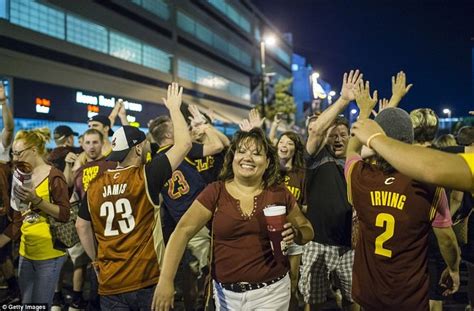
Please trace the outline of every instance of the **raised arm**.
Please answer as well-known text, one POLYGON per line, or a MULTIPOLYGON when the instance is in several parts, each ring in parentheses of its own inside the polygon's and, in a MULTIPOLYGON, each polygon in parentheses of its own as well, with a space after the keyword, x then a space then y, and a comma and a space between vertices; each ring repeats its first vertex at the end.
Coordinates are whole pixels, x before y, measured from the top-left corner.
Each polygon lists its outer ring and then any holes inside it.
POLYGON ((166 153, 173 171, 177 168, 191 148, 192 144, 191 138, 187 124, 182 113, 181 114, 180 108, 182 101, 182 96, 183 88, 176 83, 173 83, 168 87, 167 98, 163 98, 164 105, 168 108, 173 125, 174 139, 175 143, 166 153))
POLYGON ((341 90, 341 95, 337 101, 331 106, 322 112, 316 121, 310 123, 308 130, 308 139, 306 145, 307 152, 312 155, 319 152, 323 146, 328 129, 330 128, 337 117, 347 106, 349 102, 355 99, 354 90, 359 81, 362 77, 362 74, 359 74, 359 70, 354 71, 352 69, 348 74, 344 72, 343 82, 341 90))
POLYGON ((353 126, 351 132, 358 138, 361 143, 367 145, 367 140, 372 137, 369 147, 373 149, 396 169, 403 174, 420 181, 438 185, 457 190, 472 191, 474 186, 470 169, 468 165, 463 158, 458 155, 441 152, 433 149, 410 145, 391 138, 387 137, 381 127, 373 120, 366 119, 356 122, 353 126))
POLYGON ((213 129, 212 125, 208 124, 206 119, 195 105, 189 105, 189 111, 192 116, 188 118, 191 120, 191 126, 194 128, 201 128, 203 132, 207 135, 208 139, 203 143, 203 156, 213 155, 219 153, 224 149, 224 145, 221 139, 217 133, 217 130, 213 129))
POLYGON ((3 83, 0 83, 0 105, 2 109, 2 115, 4 126, 1 135, 1 143, 3 144, 4 148, 8 148, 11 144, 13 140, 14 126, 14 121, 13 116, 9 107, 7 103, 7 100, 3 83))
POLYGON ((277 133, 278 127, 281 121, 281 113, 276 113, 270 129, 269 136, 270 141, 275 145, 277 144, 277 133))
POLYGON ((122 126, 129 125, 129 123, 127 117, 125 106, 122 100, 120 106, 120 107, 118 111, 118 116, 121 122, 122 126))
POLYGON ((409 91, 412 88, 413 84, 406 85, 406 76, 404 72, 400 71, 396 76, 392 76, 392 95, 388 104, 387 107, 397 107, 401 100, 409 91))
POLYGON ((158 284, 155 290, 152 306, 152 310, 168 310, 174 307, 174 280, 178 266, 184 253, 186 246, 189 241, 212 217, 212 213, 199 202, 195 200, 188 210, 183 216, 171 236, 166 248, 161 273, 158 284))
MULTIPOLYGON (((373 96, 370 95, 370 82, 368 81, 364 82, 361 78, 360 82, 354 91, 355 95, 356 102, 359 108, 359 120, 368 119, 377 102, 378 98, 378 92, 374 90, 373 96)), ((346 154, 346 157, 349 158, 354 155, 359 155, 362 147, 362 145, 358 139, 352 136, 349 141, 346 154)))

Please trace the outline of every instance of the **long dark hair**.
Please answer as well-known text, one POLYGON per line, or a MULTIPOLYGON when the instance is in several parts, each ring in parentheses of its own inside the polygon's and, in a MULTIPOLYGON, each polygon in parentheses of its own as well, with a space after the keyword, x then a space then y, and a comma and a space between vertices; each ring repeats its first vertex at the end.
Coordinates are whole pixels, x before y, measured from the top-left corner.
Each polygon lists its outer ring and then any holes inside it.
POLYGON ((269 164, 262 178, 263 187, 267 188, 282 181, 279 168, 279 163, 277 151, 265 134, 261 128, 252 128, 249 132, 239 131, 234 135, 224 159, 223 167, 218 178, 225 181, 230 180, 234 178, 234 173, 232 168, 232 164, 237 148, 243 143, 250 141, 255 142, 258 149, 264 151, 269 162, 269 164))
POLYGON ((292 170, 305 168, 304 155, 304 153, 305 147, 301 138, 298 134, 292 131, 288 131, 283 133, 282 133, 280 137, 277 142, 277 146, 283 136, 287 136, 294 143, 295 147, 295 152, 292 159, 292 170))

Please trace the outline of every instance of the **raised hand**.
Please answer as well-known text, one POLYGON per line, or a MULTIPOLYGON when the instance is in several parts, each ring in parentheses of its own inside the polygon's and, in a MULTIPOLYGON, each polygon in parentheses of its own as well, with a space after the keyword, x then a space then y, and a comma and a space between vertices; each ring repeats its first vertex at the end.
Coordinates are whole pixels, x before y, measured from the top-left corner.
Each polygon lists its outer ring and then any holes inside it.
POLYGON ((375 106, 377 102, 378 98, 378 92, 374 91, 372 98, 370 92, 370 82, 368 81, 365 82, 361 79, 354 91, 356 102, 360 110, 359 114, 360 118, 368 118, 371 112, 375 106))
POLYGON ((248 119, 244 119, 239 123, 239 127, 241 131, 248 132, 253 128, 248 119))
POLYGON ((183 88, 178 85, 178 83, 173 82, 172 84, 168 86, 167 97, 166 99, 162 98, 163 101, 168 110, 179 110, 182 102, 182 98, 183 88))
POLYGON ((125 108, 123 99, 118 99, 117 104, 118 106, 119 104, 118 115, 121 119, 125 117, 126 119, 126 110, 125 108))
POLYGON ((6 103, 6 96, 5 89, 3 83, 0 82, 0 105, 2 105, 6 103))
POLYGON ((389 104, 389 100, 385 99, 387 98, 383 98, 379 100, 378 105, 378 111, 375 111, 375 109, 372 110, 372 114, 373 114, 375 118, 383 109, 387 108, 389 104))
POLYGON ((389 107, 396 107, 400 101, 409 91, 412 88, 413 84, 406 85, 406 76, 404 72, 400 71, 396 76, 392 76, 392 98, 398 100, 396 101, 390 101, 392 105, 389 107))
POLYGON ((252 128, 258 128, 262 127, 265 118, 261 118, 261 117, 257 109, 252 109, 249 113, 249 121, 252 128))
POLYGON ((279 124, 281 122, 282 114, 280 111, 279 113, 277 113, 275 114, 273 122, 276 124, 279 124))
POLYGON ((354 71, 352 70, 348 73, 350 74, 344 73, 343 79, 343 83, 341 89, 341 96, 342 100, 351 101, 355 99, 354 89, 358 86, 360 78, 361 80, 364 74, 360 73, 359 74, 359 70, 354 71))
POLYGON ((191 124, 192 127, 197 127, 206 123, 207 123, 207 121, 203 114, 201 113, 196 105, 189 105, 189 112, 190 112, 192 116, 189 117, 191 124))

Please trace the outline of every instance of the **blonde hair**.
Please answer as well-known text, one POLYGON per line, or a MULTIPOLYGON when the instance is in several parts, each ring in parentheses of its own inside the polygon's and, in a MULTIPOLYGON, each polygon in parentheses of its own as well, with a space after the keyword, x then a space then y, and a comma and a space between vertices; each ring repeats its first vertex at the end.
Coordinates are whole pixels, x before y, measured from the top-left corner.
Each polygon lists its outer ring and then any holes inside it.
POLYGON ((43 156, 46 152, 46 144, 51 138, 51 133, 49 128, 36 128, 38 129, 26 130, 19 130, 15 137, 15 141, 22 140, 27 147, 36 147, 39 155, 43 156))
POLYGON ((457 146, 456 138, 451 134, 446 134, 439 136, 433 143, 434 146, 438 148, 440 148, 452 146, 457 146))
POLYGON ((419 143, 432 142, 434 139, 438 130, 438 118, 436 114, 432 109, 426 108, 420 108, 414 110, 410 112, 410 116, 413 124, 414 134, 414 140, 419 143))

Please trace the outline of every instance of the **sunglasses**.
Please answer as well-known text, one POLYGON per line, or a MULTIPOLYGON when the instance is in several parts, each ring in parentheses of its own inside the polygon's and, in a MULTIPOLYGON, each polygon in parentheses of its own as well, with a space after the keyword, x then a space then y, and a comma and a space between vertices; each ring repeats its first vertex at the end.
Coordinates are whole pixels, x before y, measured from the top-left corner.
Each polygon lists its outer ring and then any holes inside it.
POLYGON ((30 147, 26 148, 20 151, 12 151, 12 155, 18 157, 20 157, 23 153, 24 152, 27 150, 31 149, 33 147, 30 147))

